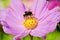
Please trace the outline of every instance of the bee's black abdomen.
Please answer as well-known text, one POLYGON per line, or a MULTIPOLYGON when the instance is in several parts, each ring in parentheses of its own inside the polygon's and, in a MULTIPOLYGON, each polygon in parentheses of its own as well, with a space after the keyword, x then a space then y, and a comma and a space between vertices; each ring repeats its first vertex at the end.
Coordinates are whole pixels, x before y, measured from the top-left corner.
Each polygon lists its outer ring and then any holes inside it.
POLYGON ((25 11, 25 14, 23 15, 24 17, 27 16, 32 15, 32 12, 25 11))
POLYGON ((33 13, 31 12, 26 13, 29 15, 30 15, 33 13))
POLYGON ((31 15, 32 13, 33 12, 29 12, 25 11, 26 16, 27 15, 31 15))

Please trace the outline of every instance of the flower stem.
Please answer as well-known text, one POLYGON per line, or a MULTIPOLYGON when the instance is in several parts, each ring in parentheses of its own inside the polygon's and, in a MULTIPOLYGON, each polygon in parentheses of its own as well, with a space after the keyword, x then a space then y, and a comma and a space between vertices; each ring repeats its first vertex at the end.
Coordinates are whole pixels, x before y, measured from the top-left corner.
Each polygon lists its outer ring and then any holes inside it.
POLYGON ((3 31, 2 26, 0 23, 0 32, 3 31))
POLYGON ((29 33, 30 37, 30 40, 33 40, 33 35, 32 37, 29 33))

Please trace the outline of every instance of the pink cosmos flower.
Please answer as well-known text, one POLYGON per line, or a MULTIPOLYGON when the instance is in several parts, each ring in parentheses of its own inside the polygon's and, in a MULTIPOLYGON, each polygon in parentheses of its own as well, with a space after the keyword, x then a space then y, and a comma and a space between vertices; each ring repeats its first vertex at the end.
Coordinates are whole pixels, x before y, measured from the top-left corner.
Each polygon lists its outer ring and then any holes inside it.
MULTIPOLYGON (((14 40, 19 40, 17 39, 22 38, 28 35, 29 34, 33 36, 42 37, 49 33, 50 32, 54 31, 56 28, 56 26, 59 21, 60 13, 58 11, 58 7, 53 8, 52 10, 48 10, 48 6, 49 4, 45 1, 47 0, 34 0, 31 10, 32 11, 28 10, 29 9, 25 7, 25 4, 24 6, 21 0, 16 1, 18 0, 12 0, 10 5, 4 12, 6 15, 4 19, 4 16, 1 22, 3 24, 3 28, 4 32, 8 33, 9 34, 15 35, 14 40)), ((3 14, 3 13, 2 12, 2 14, 3 14)), ((2 16, 1 17, 2 19, 2 16)))
POLYGON ((57 6, 60 6, 60 0, 50 0, 49 3, 49 4, 48 8, 51 9, 57 6))

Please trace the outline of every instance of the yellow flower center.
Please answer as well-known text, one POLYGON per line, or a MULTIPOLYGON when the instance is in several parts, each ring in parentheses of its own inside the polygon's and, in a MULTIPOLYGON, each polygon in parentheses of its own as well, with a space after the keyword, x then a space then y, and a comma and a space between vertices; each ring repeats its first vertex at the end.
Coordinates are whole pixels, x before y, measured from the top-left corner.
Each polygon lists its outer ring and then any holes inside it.
POLYGON ((33 17, 29 17, 31 18, 26 18, 23 23, 26 28, 28 29, 32 29, 36 27, 37 25, 37 19, 33 17))

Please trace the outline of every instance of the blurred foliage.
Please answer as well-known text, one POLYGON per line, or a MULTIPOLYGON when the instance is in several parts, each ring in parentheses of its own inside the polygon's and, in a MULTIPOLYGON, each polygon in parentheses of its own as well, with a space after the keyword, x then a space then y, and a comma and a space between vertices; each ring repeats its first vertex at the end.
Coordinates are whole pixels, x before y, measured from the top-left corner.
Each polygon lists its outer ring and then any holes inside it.
POLYGON ((21 38, 21 40, 30 40, 30 35, 25 36, 27 37, 21 38))
POLYGON ((12 40, 13 36, 5 33, 2 31, 0 33, 0 40, 12 40))
POLYGON ((0 0, 1 4, 0 3, 1 8, 6 8, 9 4, 11 0, 0 0))
POLYGON ((33 37, 33 40, 43 40, 43 38, 37 37, 33 37))
POLYGON ((60 32, 57 30, 55 30, 55 31, 48 34, 47 35, 46 40, 60 40, 60 32))

